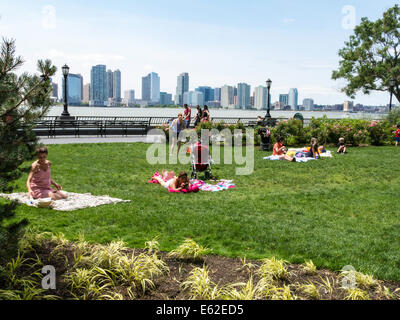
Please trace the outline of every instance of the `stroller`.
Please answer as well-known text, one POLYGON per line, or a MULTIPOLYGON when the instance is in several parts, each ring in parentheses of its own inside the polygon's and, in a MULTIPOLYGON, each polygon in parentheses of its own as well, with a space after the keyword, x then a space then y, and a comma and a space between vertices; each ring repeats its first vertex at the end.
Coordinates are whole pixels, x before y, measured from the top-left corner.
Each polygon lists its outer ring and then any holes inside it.
POLYGON ((201 143, 197 142, 191 149, 191 164, 192 168, 191 177, 193 179, 197 179, 198 172, 205 172, 205 180, 208 180, 212 178, 212 160, 209 153, 209 148, 201 143))

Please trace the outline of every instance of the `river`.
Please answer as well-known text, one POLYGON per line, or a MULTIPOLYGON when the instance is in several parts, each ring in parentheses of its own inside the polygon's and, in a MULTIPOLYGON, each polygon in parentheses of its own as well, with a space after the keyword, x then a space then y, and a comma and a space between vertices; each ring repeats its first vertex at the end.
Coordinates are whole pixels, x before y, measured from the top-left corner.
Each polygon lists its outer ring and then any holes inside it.
MULTIPOLYGON (((126 108, 104 107, 81 107, 71 106, 67 108, 71 116, 127 116, 160 117, 176 117, 179 112, 183 112, 183 108, 126 108)), ((302 114, 305 119, 312 118, 312 117, 319 118, 325 115, 329 118, 338 119, 344 118, 365 119, 378 119, 383 116, 379 114, 364 113, 360 112, 355 113, 337 112, 302 111, 275 111, 271 110, 271 116, 275 118, 291 118, 298 112, 302 114)), ((211 117, 253 118, 257 118, 258 114, 263 117, 267 111, 242 110, 210 109, 211 117)), ((49 111, 48 116, 60 116, 63 110, 63 106, 53 106, 49 111)), ((192 109, 192 115, 193 117, 196 111, 192 109)))

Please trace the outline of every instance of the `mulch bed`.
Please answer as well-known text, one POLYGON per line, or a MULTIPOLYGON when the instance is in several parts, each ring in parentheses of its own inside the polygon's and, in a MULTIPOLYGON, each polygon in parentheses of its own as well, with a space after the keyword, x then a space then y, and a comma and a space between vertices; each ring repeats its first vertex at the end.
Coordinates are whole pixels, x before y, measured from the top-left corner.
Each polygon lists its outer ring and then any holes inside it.
MULTIPOLYGON (((225 285, 237 283, 246 283, 252 274, 254 285, 260 280, 254 271, 261 265, 261 261, 246 260, 246 265, 239 259, 209 255, 198 261, 181 260, 169 257, 166 252, 159 252, 158 255, 167 265, 169 269, 169 274, 154 280, 156 286, 155 290, 149 290, 139 295, 138 299, 143 300, 184 300, 191 299, 188 290, 183 290, 181 285, 188 277, 193 268, 207 266, 211 280, 220 287, 225 285), (253 264, 252 270, 247 266, 253 264)), ((322 299, 327 300, 341 300, 345 298, 346 292, 341 288, 341 280, 338 276, 338 274, 328 270, 319 270, 314 274, 308 274, 301 265, 290 264, 286 266, 289 273, 287 280, 278 281, 280 288, 284 285, 293 285, 290 290, 300 299, 311 299, 300 290, 296 288, 295 284, 307 284, 311 282, 317 285, 322 299), (334 285, 333 293, 329 293, 321 284, 321 278, 324 279, 328 278, 334 285)), ((41 248, 37 248, 34 252, 25 254, 25 258, 36 258, 36 254, 45 265, 51 265, 55 267, 57 272, 57 289, 50 292, 50 294, 56 295, 64 299, 70 299, 72 298, 65 283, 62 280, 63 276, 68 270, 72 268, 74 260, 74 250, 71 245, 67 245, 63 250, 63 256, 50 255, 55 248, 55 244, 51 242, 46 242, 41 248)), ((400 283, 389 281, 380 281, 381 285, 387 287, 392 293, 398 288, 400 288, 400 283)), ((386 297, 377 294, 376 289, 368 289, 370 299, 378 300, 387 299, 386 297)), ((136 254, 148 252, 142 249, 129 249, 128 253, 135 252, 136 254)), ((129 298, 124 292, 124 288, 122 287, 117 289, 125 298, 129 298)), ((394 295, 396 299, 400 299, 400 293, 398 290, 394 295)), ((24 275, 28 274, 29 270, 20 270, 24 275)))

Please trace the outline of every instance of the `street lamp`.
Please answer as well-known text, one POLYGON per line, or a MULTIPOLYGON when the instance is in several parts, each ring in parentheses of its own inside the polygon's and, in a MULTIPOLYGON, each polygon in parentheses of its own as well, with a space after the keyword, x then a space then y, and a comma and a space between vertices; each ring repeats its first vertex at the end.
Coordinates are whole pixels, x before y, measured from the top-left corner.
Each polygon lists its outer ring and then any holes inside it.
POLYGON ((269 78, 266 82, 267 86, 267 114, 265 118, 271 119, 269 118, 271 118, 270 111, 270 90, 272 82, 269 78))
POLYGON ((62 67, 62 71, 64 78, 64 110, 61 116, 62 117, 66 118, 67 116, 69 119, 70 115, 68 111, 68 87, 67 89, 68 83, 67 79, 68 77, 69 72, 69 68, 66 64, 62 67))
POLYGON ((389 112, 391 112, 392 108, 392 104, 393 88, 394 88, 396 83, 395 78, 394 80, 393 78, 389 80, 390 94, 390 99, 389 112))

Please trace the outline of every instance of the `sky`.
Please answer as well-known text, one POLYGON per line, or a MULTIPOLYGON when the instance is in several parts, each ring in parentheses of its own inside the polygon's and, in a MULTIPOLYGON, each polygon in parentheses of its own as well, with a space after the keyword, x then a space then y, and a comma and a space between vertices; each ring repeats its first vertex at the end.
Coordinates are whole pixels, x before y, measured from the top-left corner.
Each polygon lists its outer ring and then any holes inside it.
MULTIPOLYGON (((221 0, 184 1, 180 0, 120 0, 108 1, 100 0, 70 1, 58 0, 0 0, 0 36, 16 39, 17 53, 26 60, 21 70, 35 73, 37 60, 50 58, 59 70, 54 80, 61 88, 61 68, 65 63, 69 65, 71 73, 81 73, 85 83, 90 83, 90 67, 104 63, 110 70, 120 69, 122 74, 122 91, 131 89, 135 90, 136 98, 141 98, 141 78, 151 72, 157 72, 161 79, 161 91, 166 91, 175 95, 177 76, 183 72, 188 72, 190 77, 190 91, 199 86, 221 87, 226 84, 234 86, 242 82, 250 84, 252 89, 265 83, 268 78, 272 80, 271 96, 273 101, 278 100, 280 94, 288 93, 290 88, 298 88, 300 105, 305 98, 313 98, 316 104, 334 104, 352 100, 339 91, 345 82, 331 80, 332 71, 337 69, 340 61, 338 53, 353 32, 353 28, 364 17, 375 20, 381 17, 384 11, 400 2, 392 0, 302 0, 249 0, 245 1, 221 0)), ((389 93, 374 93, 370 95, 358 94, 354 102, 366 105, 385 105, 389 103, 389 93)))

